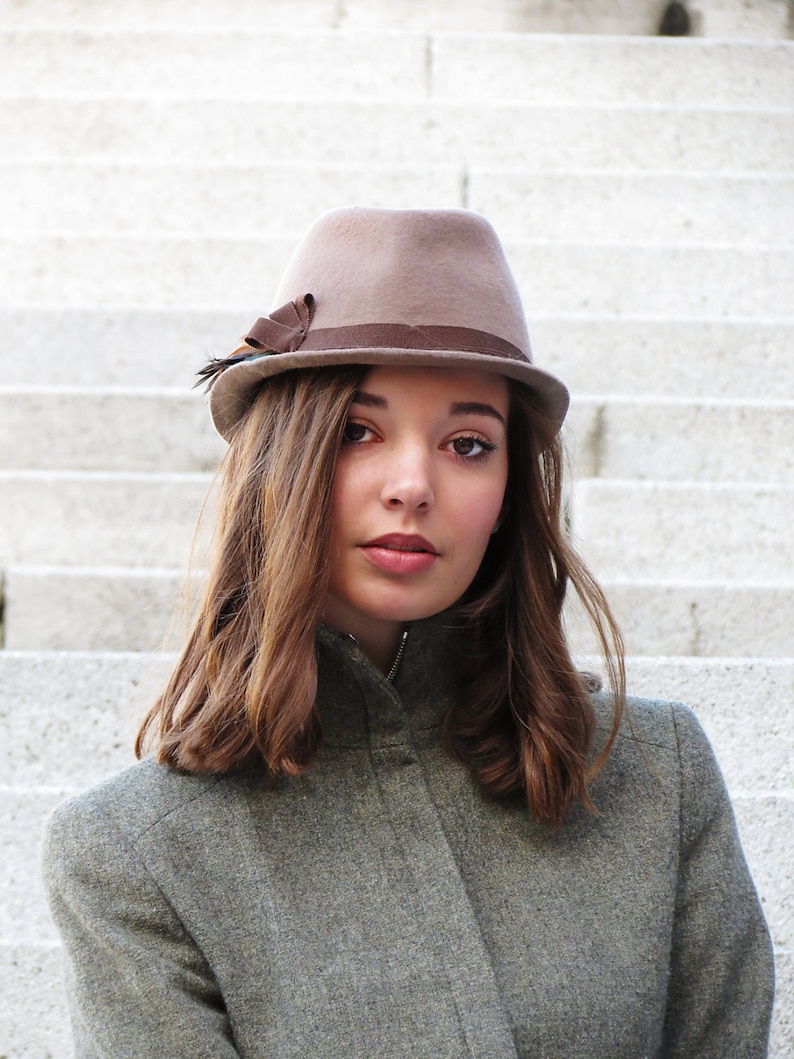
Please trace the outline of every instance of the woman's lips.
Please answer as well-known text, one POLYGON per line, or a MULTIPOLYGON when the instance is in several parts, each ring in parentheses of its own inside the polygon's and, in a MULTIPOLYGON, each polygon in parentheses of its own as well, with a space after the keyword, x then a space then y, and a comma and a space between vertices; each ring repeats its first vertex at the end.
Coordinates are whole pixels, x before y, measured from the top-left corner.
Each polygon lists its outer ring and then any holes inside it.
POLYGON ((385 572, 396 574, 411 574, 425 571, 433 565, 440 556, 430 541, 418 535, 389 534, 368 542, 360 547, 371 562, 385 572))

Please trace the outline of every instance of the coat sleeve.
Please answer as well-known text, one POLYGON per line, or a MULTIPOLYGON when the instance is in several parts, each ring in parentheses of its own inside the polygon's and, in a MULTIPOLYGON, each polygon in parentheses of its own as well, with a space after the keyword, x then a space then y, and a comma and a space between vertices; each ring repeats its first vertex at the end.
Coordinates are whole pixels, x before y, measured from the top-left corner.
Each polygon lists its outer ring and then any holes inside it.
POLYGON ((76 1059, 197 1059, 233 1059, 238 1056, 222 997, 208 963, 130 845, 98 806, 78 800, 57 808, 44 830, 43 875, 53 916, 63 938, 66 987, 73 1027, 76 1059))
POLYGON ((665 1056, 725 1059, 759 1059, 766 1055, 774 989, 774 968, 769 933, 743 853, 727 791, 712 750, 694 715, 684 707, 675 707, 674 720, 679 752, 681 785, 680 856, 665 1029, 665 1056))

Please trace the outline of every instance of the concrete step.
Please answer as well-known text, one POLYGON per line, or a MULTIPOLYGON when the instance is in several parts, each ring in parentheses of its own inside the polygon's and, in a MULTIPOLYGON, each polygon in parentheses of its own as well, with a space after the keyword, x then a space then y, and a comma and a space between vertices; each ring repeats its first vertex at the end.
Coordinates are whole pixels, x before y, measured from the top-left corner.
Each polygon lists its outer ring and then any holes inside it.
POLYGON ((733 793, 760 791, 785 791, 790 789, 794 748, 794 733, 789 719, 794 705, 794 662, 791 658, 769 659, 762 656, 739 658, 650 657, 628 656, 627 661, 627 681, 631 694, 685 702, 695 710, 716 750, 728 785, 733 793))
MULTIPOLYGON (((755 656, 773 658, 789 657, 794 649, 794 581, 772 585, 761 583, 670 582, 661 572, 656 580, 601 579, 601 584, 621 629, 629 653, 648 656, 735 657, 755 656)), ((32 626, 27 642, 19 642, 20 630, 14 631, 14 594, 20 598, 16 609, 23 612, 35 597, 32 589, 29 598, 23 595, 23 587, 14 588, 12 567, 8 574, 8 646, 31 647, 62 646, 49 635, 49 622, 32 626)), ((594 633, 573 595, 567 607, 567 628, 575 653, 585 655, 598 650, 594 633)), ((132 616, 129 622, 130 636, 134 635, 135 622, 132 616)))
POLYGON ((529 317, 529 326, 536 362, 560 374, 574 393, 608 393, 613 396, 630 396, 745 400, 794 399, 794 360, 785 353, 794 340, 794 319, 766 320, 706 319, 671 317, 626 318, 579 314, 568 317, 529 317))
POLYGON ((212 427, 204 393, 186 388, 182 390, 69 388, 63 389, 0 387, 0 467, 10 469, 193 472, 214 471, 227 446, 212 427))
POLYGON ((794 585, 794 539, 791 534, 791 514, 794 509, 794 489, 790 486, 676 482, 636 482, 582 479, 572 489, 572 517, 574 538, 598 579, 686 582, 690 581, 777 586, 794 585))
POLYGON ((618 36, 611 38, 458 33, 433 35, 430 40, 432 52, 432 96, 480 103, 486 100, 511 100, 602 103, 660 103, 708 106, 780 106, 794 103, 794 88, 791 75, 794 47, 790 41, 710 40, 618 36))
POLYGON ((781 317, 791 314, 794 283, 794 252, 784 247, 768 247, 756 250, 710 246, 638 246, 553 244, 506 240, 506 250, 525 304, 543 314, 595 312, 622 315, 689 316, 711 318, 720 316, 781 317))
MULTIPOLYGON (((187 626, 186 612, 199 604, 202 588, 201 576, 196 574, 186 594, 186 578, 182 570, 118 567, 8 565, 3 577, 5 647, 10 650, 149 651, 165 647, 177 651, 183 644, 187 626)), ((773 585, 758 583, 671 582, 661 576, 655 580, 608 579, 602 583, 623 632, 629 652, 651 655, 788 657, 794 649, 794 581, 773 585)), ((576 653, 587 654, 597 650, 594 636, 575 600, 569 605, 568 628, 576 653)))
MULTIPOLYGON (((419 203, 430 208, 463 205, 464 177, 461 167, 364 167, 344 164, 314 165, 278 165, 219 162, 209 163, 106 160, 39 160, 0 163, 0 207, 4 231, 22 233, 69 232, 78 235, 160 232, 193 236, 212 235, 236 238, 299 237, 320 214, 343 203, 407 208, 419 203)), ((768 178, 759 177, 753 183, 768 184, 768 178)))
MULTIPOLYGON (((10 563, 35 564, 45 560, 51 564, 75 566, 110 565, 183 569, 187 562, 194 528, 211 481, 210 475, 179 473, 0 471, 0 509, 5 513, 0 525, 0 561, 5 566, 10 563)), ((209 512, 195 546, 195 561, 200 564, 211 519, 209 512)))
POLYGON ((77 566, 8 566, 3 575, 3 609, 4 647, 9 650, 150 651, 166 648, 180 650, 185 640, 187 625, 186 612, 199 601, 202 589, 201 577, 194 577, 188 589, 184 571, 169 569, 77 566))
POLYGON ((152 95, 135 99, 39 97, 0 98, 0 158, 103 157, 183 160, 194 157, 199 143, 203 161, 285 162, 307 164, 355 160, 360 165, 415 166, 418 158, 427 166, 460 165, 525 168, 535 171, 607 170, 753 172, 785 172, 794 168, 794 124, 791 100, 784 98, 770 108, 602 104, 546 104, 368 100, 366 96, 344 101, 310 99, 265 101, 245 98, 164 100, 152 95))
MULTIPOLYGON (((284 29, 391 29, 417 31, 456 30, 537 33, 651 35, 656 32, 664 5, 657 0, 576 0, 549 0, 531 5, 508 0, 405 0, 398 4, 385 0, 349 0, 342 6, 335 0, 268 0, 267 5, 255 0, 197 0, 172 0, 166 5, 142 8, 135 0, 118 0, 109 6, 101 0, 83 0, 78 4, 65 0, 29 0, 7 5, 2 18, 4 25, 28 27, 76 26, 81 27, 174 27, 197 26, 284 29)), ((750 5, 746 0, 700 0, 692 9, 694 33, 711 37, 782 38, 792 36, 787 0, 764 0, 750 5)))
POLYGON ((284 28, 274 31, 265 26, 242 29, 198 28, 186 22, 175 28, 104 29, 85 26, 70 30, 62 27, 27 30, 0 29, 0 94, 11 97, 30 94, 19 86, 34 84, 38 95, 149 96, 184 98, 242 97, 294 99, 298 96, 353 97, 363 93, 368 97, 425 98, 429 90, 428 41, 424 34, 394 33, 377 29, 363 34, 284 28))
MULTIPOLYGON (((790 443, 794 432, 794 401, 706 400, 676 398, 623 398, 575 393, 565 433, 574 473, 580 477, 756 482, 762 466, 764 482, 794 484, 794 452, 790 443)), ((8 469, 185 472, 214 471, 226 447, 211 425, 204 394, 194 390, 0 387, 0 467, 8 469)))
POLYGON ((299 96, 346 97, 364 94, 369 98, 472 100, 478 104, 493 100, 569 103, 659 103, 774 107, 794 100, 790 74, 794 45, 783 41, 739 41, 628 37, 535 36, 493 32, 436 33, 387 31, 382 28, 355 32, 271 26, 205 27, 184 24, 177 28, 48 27, 0 30, 0 95, 19 96, 21 85, 35 84, 37 95, 156 95, 171 98, 200 97, 295 98, 299 96), (268 78, 262 78, 261 55, 267 54, 268 78))
MULTIPOLYGON (((794 319, 741 321, 686 318, 622 318, 593 314, 543 317, 530 312, 529 327, 537 362, 560 374, 575 393, 607 393, 611 395, 762 400, 794 398, 794 360, 784 352, 794 345, 794 319)), ((213 355, 227 355, 257 316, 273 308, 269 291, 263 289, 248 308, 215 312, 197 307, 186 310, 67 310, 46 306, 33 310, 0 310, 0 346, 4 385, 28 388, 34 385, 61 387, 170 387, 185 393, 193 386, 196 371, 213 355)))
MULTIPOLYGON (((21 308, 132 308, 163 309, 197 305, 225 310, 269 302, 294 245, 294 239, 165 238, 155 234, 148 236, 67 237, 47 236, 0 237, 0 273, 7 276, 5 294, 8 304, 21 308)), ((506 250, 527 310, 539 315, 602 314, 622 316, 721 317, 781 318, 791 314, 794 283, 794 249, 785 246, 754 249, 708 246, 594 245, 507 241, 506 250)))
MULTIPOLYGON (((213 356, 228 356, 257 317, 270 312, 272 291, 264 288, 250 305, 213 312, 197 305, 176 310, 138 309, 98 309, 71 310, 45 306, 30 310, 15 307, 0 309, 0 356, 3 360, 4 384, 28 388, 33 384, 63 387, 120 387, 138 389, 144 385, 188 392, 196 381, 196 372, 213 356)), ((794 329, 794 320, 790 327, 776 328, 764 343, 764 351, 781 345, 794 329)), ((743 331, 732 345, 738 356, 749 336, 743 331)), ((719 339, 711 345, 722 347, 728 340, 719 339)), ((791 387, 794 394, 794 368, 791 387)))
POLYGON ((775 1002, 769 1042, 769 1059, 787 1059, 794 1050, 794 1020, 791 1015, 794 1010, 794 949, 778 947, 775 952, 775 1002))
POLYGON ((0 979, 4 984, 4 1002, 0 1011, 0 1038, 4 1043, 5 1054, 11 1059, 62 1059, 73 1054, 72 1039, 62 978, 62 960, 60 948, 54 940, 41 943, 27 942, 4 942, 0 939, 0 979))
POLYGON ((55 798, 63 791, 77 790, 95 783, 134 762, 133 740, 143 717, 165 683, 177 656, 152 653, 1 651, 0 656, 0 682, 4 690, 0 719, 2 735, 0 742, 0 771, 7 786, 20 790, 55 791, 55 798))
POLYGON ((792 245, 794 241, 794 174, 569 173, 551 174, 521 170, 473 169, 466 175, 462 167, 416 168, 379 167, 135 162, 106 160, 8 161, 0 165, 0 198, 4 232, 26 234, 53 232, 86 235, 151 233, 248 238, 254 230, 262 237, 298 236, 322 213, 344 202, 391 207, 464 205, 486 214, 498 229, 517 238, 580 243, 667 244, 792 245))
POLYGON ((18 788, 3 786, 0 790, 0 804, 3 814, 0 829, 0 937, 3 942, 52 942, 58 939, 47 908, 39 875, 40 837, 45 819, 68 792, 51 788, 18 788))
POLYGON ((710 400, 671 398, 624 398, 575 395, 566 432, 575 475, 588 478, 709 481, 753 484, 759 482, 794 485, 794 401, 710 400))
POLYGON ((524 238, 568 242, 670 244, 710 243, 731 245, 794 244, 794 175, 762 175, 607 173, 535 173, 524 170, 473 169, 468 173, 468 207, 485 214, 497 229, 524 238))

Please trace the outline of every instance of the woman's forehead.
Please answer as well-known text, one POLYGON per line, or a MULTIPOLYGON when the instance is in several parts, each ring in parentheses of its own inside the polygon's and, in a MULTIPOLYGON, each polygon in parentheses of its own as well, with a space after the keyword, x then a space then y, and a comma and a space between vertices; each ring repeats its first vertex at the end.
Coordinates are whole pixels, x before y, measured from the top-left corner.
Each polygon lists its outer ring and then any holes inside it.
POLYGON ((507 380, 499 374, 478 369, 431 366, 399 366, 383 365, 370 368, 361 384, 361 391, 382 395, 388 400, 389 394, 398 397, 434 396, 441 400, 457 403, 463 401, 480 401, 495 405, 506 414, 509 406, 509 392, 507 380))

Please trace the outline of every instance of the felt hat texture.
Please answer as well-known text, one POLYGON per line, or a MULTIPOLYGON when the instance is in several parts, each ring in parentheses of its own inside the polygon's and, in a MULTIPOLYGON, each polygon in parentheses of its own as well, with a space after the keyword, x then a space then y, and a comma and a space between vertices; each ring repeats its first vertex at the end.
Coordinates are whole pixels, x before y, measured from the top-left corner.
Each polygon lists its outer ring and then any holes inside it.
POLYGON ((292 369, 349 364, 432 366, 484 369, 520 381, 535 392, 543 413, 542 431, 550 441, 558 432, 569 406, 569 394, 562 381, 533 365, 525 316, 518 291, 496 232, 484 217, 471 211, 455 209, 424 210, 351 207, 332 211, 319 218, 300 242, 285 272, 274 300, 279 308, 253 325, 239 351, 224 360, 215 360, 201 372, 210 389, 210 411, 217 431, 228 440, 265 379, 292 369))

